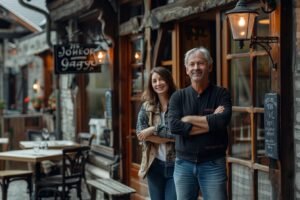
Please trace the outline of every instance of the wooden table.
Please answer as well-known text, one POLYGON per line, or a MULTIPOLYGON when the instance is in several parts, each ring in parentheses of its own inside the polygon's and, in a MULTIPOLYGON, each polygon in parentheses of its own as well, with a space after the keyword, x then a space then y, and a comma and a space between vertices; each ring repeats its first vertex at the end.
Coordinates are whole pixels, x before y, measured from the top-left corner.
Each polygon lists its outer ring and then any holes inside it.
POLYGON ((51 140, 49 141, 20 141, 20 148, 23 149, 31 149, 38 145, 38 147, 41 142, 47 142, 47 145, 49 149, 62 149, 66 147, 72 147, 79 146, 79 144, 73 141, 67 140, 51 140))
POLYGON ((36 152, 32 149, 25 149, 23 150, 16 150, 10 151, 0 152, 0 160, 18 161, 22 162, 26 162, 37 163, 46 160, 58 160, 62 158, 62 150, 51 149, 43 150, 41 149, 37 152, 36 152))
POLYGON ((40 149, 37 153, 34 149, 26 149, 22 150, 16 150, 10 151, 0 152, 0 160, 15 161, 23 162, 32 163, 35 165, 34 174, 34 178, 33 182, 35 186, 34 192, 34 196, 36 196, 36 192, 37 192, 35 183, 40 179, 40 166, 42 161, 47 160, 61 160, 62 158, 62 150, 53 149, 41 150, 40 149))

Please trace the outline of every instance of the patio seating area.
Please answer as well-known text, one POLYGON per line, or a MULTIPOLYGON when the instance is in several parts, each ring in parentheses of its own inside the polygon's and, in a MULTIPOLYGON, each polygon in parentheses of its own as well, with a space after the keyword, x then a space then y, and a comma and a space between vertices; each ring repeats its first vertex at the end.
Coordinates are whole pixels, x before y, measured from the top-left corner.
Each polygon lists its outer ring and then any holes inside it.
MULTIPOLYGON (((26 191, 27 187, 27 185, 25 181, 14 181, 16 182, 12 182, 9 186, 8 193, 8 200, 29 200, 29 197, 26 191)), ((84 183, 82 183, 82 199, 85 200, 90 200, 90 196, 88 192, 84 183)), ((71 198, 72 200, 76 200, 76 190, 72 190, 71 194, 71 198)), ((43 198, 43 200, 51 200, 55 198, 51 197, 49 198, 43 198)), ((1 189, 0 191, 0 197, 2 194, 1 189)))

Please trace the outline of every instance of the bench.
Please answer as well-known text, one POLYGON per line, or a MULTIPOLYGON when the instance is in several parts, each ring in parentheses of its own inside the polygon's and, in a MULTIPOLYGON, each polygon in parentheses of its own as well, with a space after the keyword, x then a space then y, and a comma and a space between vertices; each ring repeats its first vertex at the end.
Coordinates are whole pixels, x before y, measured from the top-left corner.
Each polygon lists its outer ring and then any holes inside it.
POLYGON ((119 162, 120 160, 118 155, 114 155, 113 153, 105 151, 105 147, 98 147, 94 145, 92 145, 91 149, 85 168, 87 178, 93 179, 98 178, 109 178, 118 179, 119 177, 119 172, 118 174, 119 168, 119 162))
POLYGON ((131 194, 137 192, 132 188, 127 186, 113 179, 109 178, 103 178, 101 179, 87 180, 87 183, 90 187, 91 185, 91 200, 95 200, 96 198, 96 190, 99 190, 104 193, 104 197, 105 199, 114 200, 130 200, 130 196, 131 194))
POLYGON ((118 181, 119 177, 119 166, 120 156, 116 155, 108 148, 101 146, 92 145, 89 157, 85 166, 86 183, 92 199, 96 199, 97 191, 101 192, 105 199, 114 200, 120 199, 124 200, 126 199, 130 199, 130 194, 135 192, 135 190, 125 185, 118 181))

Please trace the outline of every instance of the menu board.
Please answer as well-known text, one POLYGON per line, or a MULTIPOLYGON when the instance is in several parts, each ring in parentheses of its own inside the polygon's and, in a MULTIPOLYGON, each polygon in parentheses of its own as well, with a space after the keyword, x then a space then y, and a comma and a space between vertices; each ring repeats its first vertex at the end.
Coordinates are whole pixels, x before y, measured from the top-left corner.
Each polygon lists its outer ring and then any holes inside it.
POLYGON ((279 129, 279 95, 275 93, 267 93, 266 95, 265 93, 264 106, 264 119, 265 139, 265 152, 266 156, 267 156, 274 159, 279 159, 278 145, 279 129))
POLYGON ((99 62, 98 63, 96 48, 98 47, 94 44, 86 44, 70 43, 72 44, 62 45, 54 45, 55 72, 57 74, 81 73, 83 73, 101 72, 101 66, 99 62))

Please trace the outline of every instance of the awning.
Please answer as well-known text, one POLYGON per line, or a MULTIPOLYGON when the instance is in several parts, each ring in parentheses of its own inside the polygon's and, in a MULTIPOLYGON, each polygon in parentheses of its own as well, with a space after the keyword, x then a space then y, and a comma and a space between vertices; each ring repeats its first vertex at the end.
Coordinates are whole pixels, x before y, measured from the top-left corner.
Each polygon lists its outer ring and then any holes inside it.
MULTIPOLYGON (((46 35, 47 34, 44 30, 44 32, 40 32, 36 34, 32 34, 23 38, 20 39, 17 45, 18 49, 18 55, 32 55, 40 53, 50 48, 47 42, 46 35)), ((55 44, 56 42, 57 33, 55 31, 51 31, 51 40, 52 44, 55 44)))
MULTIPOLYGON (((40 32, 38 33, 29 35, 20 39, 16 41, 17 50, 15 55, 11 55, 7 52, 5 52, 5 58, 4 63, 5 67, 17 67, 22 66, 29 63, 34 59, 34 55, 37 54, 41 53, 46 50, 50 48, 47 42, 46 36, 46 32, 40 32)), ((56 38, 57 36, 55 31, 51 31, 51 38, 52 44, 56 44, 56 38)))

